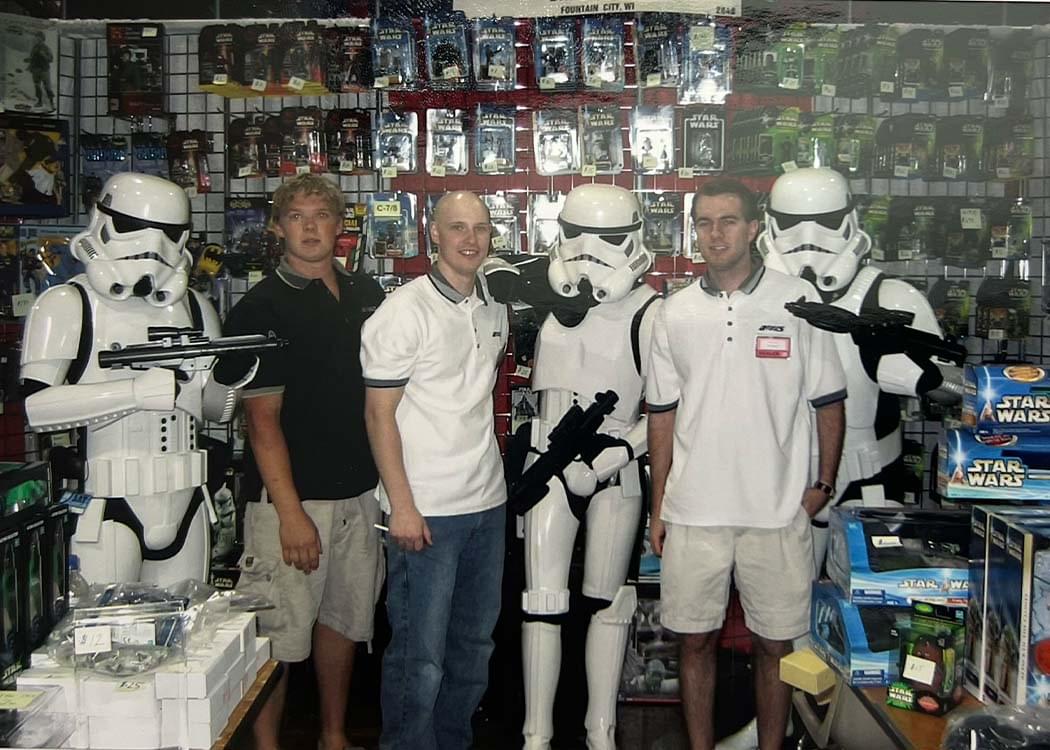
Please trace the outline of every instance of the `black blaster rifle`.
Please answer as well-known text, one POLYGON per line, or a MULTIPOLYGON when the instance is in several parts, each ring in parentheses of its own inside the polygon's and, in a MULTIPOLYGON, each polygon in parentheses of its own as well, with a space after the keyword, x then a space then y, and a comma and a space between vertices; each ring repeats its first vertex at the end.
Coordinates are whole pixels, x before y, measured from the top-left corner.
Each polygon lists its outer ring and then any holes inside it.
POLYGON ((571 407, 549 434, 547 450, 511 485, 508 502, 517 515, 523 515, 547 495, 549 479, 559 474, 578 457, 589 462, 608 444, 597 437, 597 431, 608 414, 612 413, 619 397, 613 390, 596 394, 593 403, 585 410, 578 405, 571 407))
POLYGON ((965 347, 942 338, 932 333, 912 328, 914 314, 907 311, 880 308, 856 314, 830 304, 806 301, 801 298, 797 301, 784 304, 788 311, 818 328, 835 333, 849 333, 859 348, 871 347, 882 353, 904 353, 920 359, 935 357, 962 367, 967 353, 965 347))
POLYGON ((104 369, 119 369, 123 368, 144 369, 151 367, 173 366, 183 370, 205 369, 203 367, 185 366, 189 361, 233 353, 254 354, 269 350, 275 350, 287 345, 287 340, 279 338, 273 333, 226 337, 209 339, 198 331, 171 327, 150 327, 147 334, 148 343, 123 346, 114 344, 112 349, 98 353, 98 365, 104 369))

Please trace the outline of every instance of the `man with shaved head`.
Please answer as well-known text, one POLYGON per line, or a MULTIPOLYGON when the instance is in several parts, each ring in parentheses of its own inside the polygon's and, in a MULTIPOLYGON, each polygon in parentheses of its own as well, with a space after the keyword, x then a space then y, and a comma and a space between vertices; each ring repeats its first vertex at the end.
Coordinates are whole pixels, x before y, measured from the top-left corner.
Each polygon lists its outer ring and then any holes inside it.
POLYGON ((503 563, 506 490, 493 425, 492 390, 508 337, 507 309, 492 298, 479 269, 489 250, 492 230, 488 210, 477 195, 465 191, 445 194, 436 206, 429 232, 438 257, 429 273, 396 290, 364 326, 361 354, 366 390, 366 426, 381 481, 377 493, 389 527, 387 550, 389 571, 387 606, 393 636, 384 656, 381 693, 383 720, 381 750, 465 750, 472 745, 471 718, 486 688, 493 633, 499 611, 503 563))

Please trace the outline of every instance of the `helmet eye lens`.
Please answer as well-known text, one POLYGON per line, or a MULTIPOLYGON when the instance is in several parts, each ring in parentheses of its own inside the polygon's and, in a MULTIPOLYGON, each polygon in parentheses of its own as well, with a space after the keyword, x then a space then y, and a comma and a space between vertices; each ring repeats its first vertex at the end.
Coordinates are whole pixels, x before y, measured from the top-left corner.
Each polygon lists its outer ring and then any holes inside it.
POLYGON ((148 224, 138 219, 124 215, 114 214, 111 218, 114 231, 118 234, 123 234, 135 232, 149 228, 148 224))
POLYGON ((787 230, 804 221, 813 221, 830 230, 838 230, 851 209, 848 207, 843 209, 826 213, 809 215, 803 214, 788 214, 770 210, 769 213, 776 219, 777 225, 781 231, 787 230))
POLYGON ((180 240, 184 230, 176 228, 163 229, 165 235, 173 242, 178 243, 180 240))
POLYGON ((563 234, 566 239, 574 239, 580 236, 582 232, 581 228, 573 226, 567 226, 563 224, 562 229, 563 234))
POLYGON ((619 247, 624 241, 627 235, 623 234, 619 234, 615 235, 600 235, 601 240, 611 245, 619 247))

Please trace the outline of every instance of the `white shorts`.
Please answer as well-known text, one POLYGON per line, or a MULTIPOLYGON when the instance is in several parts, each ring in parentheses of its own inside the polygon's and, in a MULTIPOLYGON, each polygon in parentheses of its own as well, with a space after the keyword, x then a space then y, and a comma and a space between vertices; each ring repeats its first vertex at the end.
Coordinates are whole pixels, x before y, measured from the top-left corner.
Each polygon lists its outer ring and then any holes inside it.
POLYGON ((788 526, 778 529, 714 526, 691 526, 667 523, 661 570, 661 620, 664 626, 678 633, 705 633, 718 630, 723 622, 728 601, 730 579, 734 580, 739 593, 747 627, 755 634, 771 640, 790 640, 808 632, 813 562, 812 537, 809 517, 800 506, 798 513, 788 526))

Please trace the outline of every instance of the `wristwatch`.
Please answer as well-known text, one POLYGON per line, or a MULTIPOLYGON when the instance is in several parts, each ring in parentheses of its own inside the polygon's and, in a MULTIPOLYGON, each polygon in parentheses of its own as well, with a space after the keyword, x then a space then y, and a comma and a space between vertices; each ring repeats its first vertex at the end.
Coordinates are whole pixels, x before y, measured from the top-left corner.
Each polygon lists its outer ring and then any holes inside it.
POLYGON ((833 497, 835 494, 835 490, 834 486, 819 480, 814 483, 812 487, 825 493, 829 497, 833 497))

